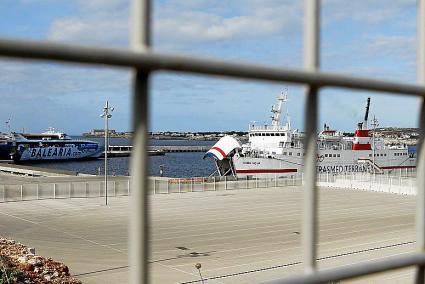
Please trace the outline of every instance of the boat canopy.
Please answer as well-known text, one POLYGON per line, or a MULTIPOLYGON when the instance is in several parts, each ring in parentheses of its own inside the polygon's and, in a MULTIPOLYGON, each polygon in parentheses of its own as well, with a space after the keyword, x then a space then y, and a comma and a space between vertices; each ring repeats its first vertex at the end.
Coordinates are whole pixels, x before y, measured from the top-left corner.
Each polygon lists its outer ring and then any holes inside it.
POLYGON ((227 157, 230 153, 236 149, 240 149, 241 147, 240 142, 239 144, 238 140, 231 136, 224 136, 204 155, 204 159, 210 156, 217 160, 222 160, 227 157))

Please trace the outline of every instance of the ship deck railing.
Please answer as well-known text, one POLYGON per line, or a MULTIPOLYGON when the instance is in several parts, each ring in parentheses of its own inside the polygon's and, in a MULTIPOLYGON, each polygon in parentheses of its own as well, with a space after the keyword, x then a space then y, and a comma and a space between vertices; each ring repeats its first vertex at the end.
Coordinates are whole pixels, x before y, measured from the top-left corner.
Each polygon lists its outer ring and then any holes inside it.
POLYGON ((291 131, 286 126, 282 126, 266 125, 250 125, 249 130, 250 131, 291 131))

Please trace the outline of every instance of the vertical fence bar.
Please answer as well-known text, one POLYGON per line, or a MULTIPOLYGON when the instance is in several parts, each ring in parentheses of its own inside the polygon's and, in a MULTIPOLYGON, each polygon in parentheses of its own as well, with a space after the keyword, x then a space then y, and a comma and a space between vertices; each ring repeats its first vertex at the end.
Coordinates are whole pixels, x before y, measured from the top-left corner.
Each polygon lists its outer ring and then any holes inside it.
MULTIPOLYGON (((316 252, 317 230, 317 203, 316 180, 317 141, 317 121, 318 87, 309 85, 306 90, 305 125, 306 134, 305 138, 306 152, 304 164, 305 164, 304 170, 305 174, 304 201, 303 207, 304 211, 303 218, 303 258, 305 273, 312 273, 316 268, 316 252)), ((319 68, 319 47, 320 25, 320 0, 304 0, 304 64, 306 69, 313 72, 319 68)))
MULTIPOLYGON (((133 110, 132 114, 134 135, 133 145, 133 153, 131 163, 131 173, 133 191, 131 201, 131 214, 129 244, 130 283, 147 284, 149 277, 149 272, 147 262, 149 254, 148 238, 149 234, 148 230, 149 226, 149 207, 147 175, 148 171, 147 141, 148 123, 148 89, 149 73, 141 70, 133 70, 133 104, 133 110)), ((131 34, 132 48, 137 52, 141 52, 148 49, 150 44, 150 0, 132 0, 131 34)))
MULTIPOLYGON (((418 155, 417 186, 417 199, 416 218, 417 240, 418 250, 423 253, 425 252, 425 174, 425 145, 424 141, 425 137, 425 102, 424 98, 421 98, 421 105, 419 123, 420 137, 418 151, 418 155)), ((419 85, 425 85, 425 0, 418 0, 417 5, 417 80, 419 85)), ((415 279, 415 283, 425 283, 425 266, 418 266, 415 279)))

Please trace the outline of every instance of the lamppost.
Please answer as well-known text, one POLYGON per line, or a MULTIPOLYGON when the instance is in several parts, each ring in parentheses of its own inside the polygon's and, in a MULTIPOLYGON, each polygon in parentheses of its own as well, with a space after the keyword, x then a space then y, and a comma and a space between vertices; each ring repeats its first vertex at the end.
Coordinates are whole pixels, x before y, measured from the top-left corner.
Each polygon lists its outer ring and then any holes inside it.
POLYGON ((107 185, 108 179, 108 151, 109 145, 108 136, 109 132, 108 121, 112 116, 110 113, 114 110, 114 108, 109 106, 109 102, 107 100, 105 106, 103 109, 103 113, 101 116, 105 121, 105 125, 104 134, 105 138, 104 163, 104 173, 105 193, 105 205, 109 204, 108 203, 108 183, 107 185))

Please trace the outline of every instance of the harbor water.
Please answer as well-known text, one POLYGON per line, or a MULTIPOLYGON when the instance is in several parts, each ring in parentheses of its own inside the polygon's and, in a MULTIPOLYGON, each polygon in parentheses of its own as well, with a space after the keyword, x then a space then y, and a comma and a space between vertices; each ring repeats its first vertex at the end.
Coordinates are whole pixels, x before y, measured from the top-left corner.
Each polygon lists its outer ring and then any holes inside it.
MULTIPOLYGON (((200 152, 190 152, 186 153, 167 153, 162 156, 149 156, 149 176, 160 176, 160 166, 163 170, 163 176, 170 177, 201 177, 208 176, 215 171, 214 163, 208 158, 203 160, 204 153, 200 152)), ((50 162, 43 162, 37 165, 40 167, 60 169, 95 175, 103 175, 104 171, 104 159, 96 159, 94 160, 60 161, 50 162)), ((108 159, 110 175, 129 175, 129 169, 130 157, 115 157, 108 159)), ((212 146, 216 141, 179 140, 150 140, 150 145, 157 146, 161 145, 184 146, 212 146)), ((110 138, 110 145, 131 145, 130 139, 122 138, 110 138)), ((90 138, 89 140, 96 141, 103 145, 105 141, 101 138, 90 138)), ((86 139, 83 137, 75 137, 79 139, 86 139)))

